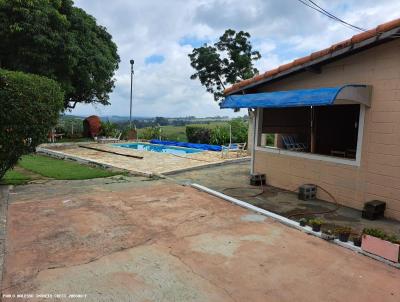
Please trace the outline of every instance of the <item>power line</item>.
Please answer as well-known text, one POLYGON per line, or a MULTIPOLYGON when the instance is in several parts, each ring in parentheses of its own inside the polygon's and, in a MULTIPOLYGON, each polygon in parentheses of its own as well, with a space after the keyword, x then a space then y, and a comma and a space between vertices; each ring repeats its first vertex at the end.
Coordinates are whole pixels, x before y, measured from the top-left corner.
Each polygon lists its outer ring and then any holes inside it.
POLYGON ((311 0, 307 0, 311 3, 320 9, 324 12, 326 13, 326 15, 342 23, 352 27, 358 30, 366 32, 368 30, 351 24, 338 17, 327 11, 313 1, 311 0))
POLYGON ((298 0, 299 2, 308 7, 330 18, 341 23, 345 26, 349 28, 364 32, 367 30, 361 28, 357 26, 355 26, 339 18, 328 12, 319 6, 314 3, 313 1, 309 0, 307 1, 310 3, 306 3, 308 2, 302 0, 298 0))
MULTIPOLYGON (((355 30, 362 32, 367 32, 368 30, 364 28, 357 26, 347 22, 331 13, 320 6, 312 0, 298 0, 299 2, 308 7, 326 16, 335 21, 336 21, 349 28, 355 30)), ((396 38, 400 37, 400 35, 396 34, 394 34, 390 37, 396 38)), ((377 34, 382 34, 382 32, 378 32, 377 34)))

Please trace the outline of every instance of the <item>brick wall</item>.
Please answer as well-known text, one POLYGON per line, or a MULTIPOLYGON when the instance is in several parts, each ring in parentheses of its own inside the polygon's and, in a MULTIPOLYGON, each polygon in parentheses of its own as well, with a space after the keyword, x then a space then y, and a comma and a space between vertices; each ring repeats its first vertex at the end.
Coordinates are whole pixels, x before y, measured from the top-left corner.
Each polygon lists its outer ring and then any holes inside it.
MULTIPOLYGON (((387 202, 387 216, 400 220, 400 39, 395 39, 390 42, 323 66, 320 74, 304 72, 276 82, 262 86, 256 91, 274 91, 335 86, 354 83, 372 85, 372 107, 366 110, 362 150, 360 167, 326 162, 258 151, 255 157, 255 171, 266 173, 268 182, 272 185, 294 190, 302 183, 315 183, 327 189, 343 204, 355 208, 361 209, 364 202, 373 199, 379 199, 387 202)), ((330 200, 326 194, 320 193, 319 198, 330 200)))

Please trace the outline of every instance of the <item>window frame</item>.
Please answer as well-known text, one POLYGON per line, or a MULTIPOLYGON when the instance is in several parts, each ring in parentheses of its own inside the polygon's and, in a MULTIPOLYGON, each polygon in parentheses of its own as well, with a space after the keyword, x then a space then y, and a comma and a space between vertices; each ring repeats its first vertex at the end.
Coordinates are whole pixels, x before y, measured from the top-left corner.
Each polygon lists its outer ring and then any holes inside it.
POLYGON ((264 108, 258 108, 256 109, 255 138, 256 142, 255 147, 255 151, 282 155, 321 161, 340 164, 355 166, 359 167, 361 163, 361 156, 362 150, 364 129, 365 117, 366 106, 364 104, 360 104, 359 118, 358 125, 357 145, 356 150, 356 158, 354 159, 342 158, 326 155, 315 154, 306 152, 292 151, 275 147, 267 146, 260 146, 261 141, 263 112, 264 108))

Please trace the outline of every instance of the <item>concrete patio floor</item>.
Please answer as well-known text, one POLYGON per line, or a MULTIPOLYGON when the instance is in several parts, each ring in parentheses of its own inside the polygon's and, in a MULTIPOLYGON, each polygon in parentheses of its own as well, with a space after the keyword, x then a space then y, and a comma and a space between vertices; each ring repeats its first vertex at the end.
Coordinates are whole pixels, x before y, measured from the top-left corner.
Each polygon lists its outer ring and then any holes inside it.
MULTIPOLYGON (((136 177, 114 177, 83 181, 57 181, 16 187, 2 198, 8 200, 6 250, 2 287, 2 296, 9 294, 86 294, 84 301, 301 301, 400 301, 400 270, 313 237, 189 187, 185 187, 166 180, 152 180, 136 177)), ((49 299, 32 299, 29 301, 49 301, 49 299)), ((66 298, 57 301, 71 301, 66 298)))
POLYGON ((317 216, 322 218, 326 223, 322 229, 332 229, 336 226, 350 226, 353 233, 361 233, 364 228, 379 228, 396 235, 400 238, 400 222, 389 219, 381 219, 373 221, 361 218, 361 211, 347 207, 341 206, 337 211, 321 215, 312 215, 306 213, 328 211, 336 208, 335 204, 319 200, 303 201, 298 199, 296 193, 282 190, 269 186, 264 186, 264 193, 254 197, 249 196, 260 192, 260 188, 249 185, 250 162, 242 162, 220 167, 216 166, 199 170, 183 172, 172 176, 176 181, 183 183, 197 183, 236 198, 247 202, 263 209, 288 217, 294 214, 304 213, 304 215, 291 216, 290 218, 297 221, 303 217, 312 217, 317 216))

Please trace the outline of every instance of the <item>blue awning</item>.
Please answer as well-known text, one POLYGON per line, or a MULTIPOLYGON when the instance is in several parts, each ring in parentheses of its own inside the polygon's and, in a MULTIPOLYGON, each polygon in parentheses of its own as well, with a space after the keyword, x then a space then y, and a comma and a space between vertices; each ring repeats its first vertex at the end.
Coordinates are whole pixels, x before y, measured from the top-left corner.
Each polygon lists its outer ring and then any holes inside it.
POLYGON ((319 106, 339 104, 363 104, 370 107, 370 87, 366 85, 343 85, 345 86, 297 90, 259 93, 239 95, 230 95, 225 98, 220 105, 220 109, 227 108, 270 108, 293 107, 315 106, 319 106))

